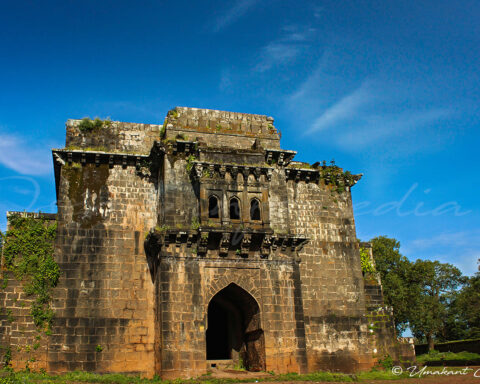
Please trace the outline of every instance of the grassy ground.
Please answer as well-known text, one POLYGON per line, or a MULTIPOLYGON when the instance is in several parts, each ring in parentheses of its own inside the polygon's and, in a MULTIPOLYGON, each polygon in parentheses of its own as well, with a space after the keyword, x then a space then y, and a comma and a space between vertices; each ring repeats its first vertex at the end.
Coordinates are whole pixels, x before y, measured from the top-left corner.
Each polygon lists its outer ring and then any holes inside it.
POLYGON ((427 354, 419 355, 416 359, 418 364, 427 365, 439 365, 443 364, 450 365, 452 364, 460 366, 461 365, 480 365, 480 354, 473 353, 464 351, 459 353, 447 352, 432 351, 427 354))
POLYGON ((247 382, 286 382, 299 381, 322 382, 358 382, 376 380, 395 380, 408 378, 408 374, 396 375, 392 374, 389 370, 384 371, 380 370, 373 370, 369 372, 364 372, 353 375, 336 373, 322 372, 307 374, 296 374, 294 373, 277 375, 273 374, 267 377, 242 379, 219 379, 213 378, 208 375, 203 376, 196 379, 167 381, 158 378, 150 379, 146 379, 118 374, 105 374, 103 375, 85 372, 74 372, 63 375, 56 375, 54 376, 42 373, 3 371, 0 375, 0 384, 19 384, 36 383, 40 384, 73 383, 145 384, 178 384, 182 383, 191 384, 221 384, 247 382))

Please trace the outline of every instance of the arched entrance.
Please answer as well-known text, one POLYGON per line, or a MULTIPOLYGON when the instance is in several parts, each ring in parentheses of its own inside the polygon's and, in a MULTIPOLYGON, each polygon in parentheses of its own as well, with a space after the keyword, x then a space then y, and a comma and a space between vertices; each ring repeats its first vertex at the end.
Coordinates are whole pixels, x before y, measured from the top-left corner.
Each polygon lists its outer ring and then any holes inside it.
POLYGON ((246 291, 237 285, 232 283, 217 293, 211 300, 208 306, 208 327, 206 333, 207 360, 227 360, 232 359, 236 365, 240 360, 248 371, 258 371, 265 370, 265 354, 264 337, 260 322, 260 309, 255 299, 246 291))

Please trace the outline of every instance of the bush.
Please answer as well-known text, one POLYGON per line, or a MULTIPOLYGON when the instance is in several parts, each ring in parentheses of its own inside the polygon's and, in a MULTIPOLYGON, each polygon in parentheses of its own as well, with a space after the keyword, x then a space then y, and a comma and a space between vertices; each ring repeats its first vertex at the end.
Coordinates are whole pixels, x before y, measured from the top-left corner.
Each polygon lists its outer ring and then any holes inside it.
POLYGON ((110 125, 110 121, 109 120, 103 121, 97 117, 92 121, 90 118, 86 117, 81 120, 81 121, 78 127, 79 127, 80 131, 84 133, 88 133, 101 128, 105 125, 106 126, 110 125))

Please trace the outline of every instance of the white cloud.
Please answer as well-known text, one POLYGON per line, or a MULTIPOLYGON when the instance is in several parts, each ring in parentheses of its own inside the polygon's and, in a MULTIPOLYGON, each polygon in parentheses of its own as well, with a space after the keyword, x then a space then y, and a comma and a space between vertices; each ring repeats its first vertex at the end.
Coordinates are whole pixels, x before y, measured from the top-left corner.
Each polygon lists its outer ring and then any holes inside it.
POLYGON ((417 239, 411 242, 410 247, 421 250, 430 248, 434 246, 447 246, 462 247, 471 246, 480 249, 480 229, 475 229, 477 230, 464 231, 449 233, 443 233, 433 237, 417 239))
POLYGON ((214 32, 218 32, 236 21, 244 15, 253 7, 258 3, 258 0, 238 0, 235 5, 226 12, 219 17, 215 22, 214 28, 214 32))
POLYGON ((415 259, 419 258, 424 259, 437 260, 450 263, 458 267, 465 275, 471 275, 478 271, 478 259, 480 259, 480 228, 470 230, 446 233, 442 233, 433 237, 416 239, 409 242, 402 246, 402 252, 411 259, 415 259))
POLYGON ((222 69, 221 74, 219 88, 222 91, 227 91, 231 90, 233 82, 232 83, 231 73, 230 69, 222 69))
POLYGON ((387 113, 381 114, 373 112, 363 113, 357 113, 352 109, 344 111, 345 115, 349 112, 353 113, 348 117, 356 123, 341 128, 336 138, 337 146, 350 150, 355 149, 360 150, 379 141, 388 139, 394 136, 400 136, 421 127, 451 116, 451 111, 447 109, 433 108, 429 110, 408 110, 404 112, 396 113, 387 113))
POLYGON ((283 29, 286 34, 280 38, 269 43, 263 47, 259 56, 259 61, 253 69, 258 72, 265 72, 273 67, 290 63, 298 56, 305 51, 315 34, 315 29, 311 28, 301 30, 296 26, 286 26, 283 29))
MULTIPOLYGON (((411 146, 411 139, 415 138, 418 145, 424 145, 423 141, 419 139, 418 130, 453 116, 453 109, 426 104, 411 85, 383 76, 364 76, 362 80, 344 78, 332 68, 332 59, 330 50, 326 50, 315 69, 286 100, 287 105, 296 111, 300 108, 306 128, 304 134, 312 136, 321 133, 323 139, 342 149, 358 151, 395 137, 410 142, 405 146, 411 150, 416 146, 411 146)), ((436 140, 441 142, 441 135, 437 132, 436 140)), ((429 145, 434 145, 430 136, 429 145)))
POLYGON ((45 146, 38 148, 34 146, 36 142, 30 141, 14 135, 0 133, 0 164, 17 172, 24 175, 45 175, 50 173, 52 169, 52 156, 49 147, 45 146))
POLYGON ((375 96, 368 90, 368 82, 364 82, 362 85, 349 94, 340 99, 339 101, 325 111, 318 117, 315 120, 310 128, 305 134, 309 134, 326 129, 346 120, 355 118, 358 111, 361 107, 372 102, 375 96))

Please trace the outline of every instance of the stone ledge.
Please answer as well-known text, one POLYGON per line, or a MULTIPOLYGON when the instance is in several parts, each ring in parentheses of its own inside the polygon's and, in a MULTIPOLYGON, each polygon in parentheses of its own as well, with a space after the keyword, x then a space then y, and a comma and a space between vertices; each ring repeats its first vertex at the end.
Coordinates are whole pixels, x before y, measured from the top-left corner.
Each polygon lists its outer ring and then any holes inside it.
POLYGON ((248 255, 249 252, 254 252, 259 251, 262 258, 267 258, 271 251, 275 251, 278 248, 285 252, 289 248, 292 252, 301 251, 304 245, 308 242, 308 238, 302 235, 282 234, 276 234, 271 230, 244 230, 204 228, 200 228, 197 230, 167 230, 163 231, 155 230, 151 230, 145 241, 145 247, 151 251, 159 251, 161 247, 167 247, 174 244, 178 247, 183 243, 186 244, 187 248, 191 248, 193 244, 197 244, 197 251, 199 255, 205 255, 208 250, 218 250, 220 254, 226 254, 230 251, 234 250, 238 250, 240 255, 248 255))
POLYGON ((265 150, 265 161, 269 164, 274 163, 279 165, 280 166, 287 166, 293 159, 297 153, 297 151, 286 150, 266 149, 265 150))
POLYGON ((109 164, 109 166, 118 165, 122 165, 123 167, 132 166, 141 167, 141 162, 148 159, 151 155, 139 154, 131 154, 114 152, 94 151, 60 149, 59 149, 52 149, 52 153, 54 158, 55 164, 64 165, 67 163, 70 164, 74 162, 81 163, 82 165, 87 164, 94 164, 98 165, 103 164, 109 164))
POLYGON ((269 182, 273 172, 273 168, 269 167, 252 166, 235 164, 222 164, 194 161, 191 169, 191 173, 195 178, 199 179, 206 174, 210 177, 217 176, 224 179, 228 172, 234 180, 240 172, 246 179, 250 175, 254 176, 256 181, 259 181, 261 175, 264 175, 269 182))

